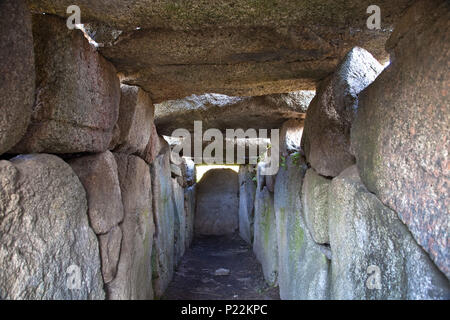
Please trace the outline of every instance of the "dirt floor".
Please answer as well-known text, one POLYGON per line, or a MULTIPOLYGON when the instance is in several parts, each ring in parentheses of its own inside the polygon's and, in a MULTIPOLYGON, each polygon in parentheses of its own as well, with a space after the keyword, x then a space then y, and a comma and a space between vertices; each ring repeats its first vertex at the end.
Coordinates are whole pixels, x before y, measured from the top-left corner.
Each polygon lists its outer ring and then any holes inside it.
POLYGON ((183 257, 176 271, 173 279, 162 299, 167 300, 232 300, 236 299, 243 300, 279 300, 278 287, 270 287, 264 282, 262 269, 249 245, 237 235, 229 236, 219 236, 199 237, 195 239, 193 244, 183 257), (221 268, 230 269, 229 275, 215 275, 216 270, 221 268))

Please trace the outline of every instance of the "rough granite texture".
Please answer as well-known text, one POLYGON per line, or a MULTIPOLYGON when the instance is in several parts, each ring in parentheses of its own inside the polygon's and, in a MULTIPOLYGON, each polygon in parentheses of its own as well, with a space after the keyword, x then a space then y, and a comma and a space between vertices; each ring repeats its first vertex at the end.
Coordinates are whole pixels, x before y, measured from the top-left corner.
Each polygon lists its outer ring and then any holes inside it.
POLYGON ((303 160, 297 160, 290 155, 286 160, 286 168, 280 168, 276 178, 274 198, 274 205, 276 217, 276 224, 278 248, 278 281, 281 299, 293 300, 300 299, 312 300, 321 299, 327 299, 329 295, 330 262, 327 256, 327 248, 316 244, 308 231, 302 211, 301 192, 306 170, 306 166, 303 160))
POLYGON ((194 185, 188 187, 184 189, 185 208, 186 218, 186 239, 185 237, 186 245, 186 249, 190 247, 193 241, 194 237, 195 210, 196 206, 196 189, 197 187, 195 183, 194 185))
POLYGON ((124 219, 120 226, 122 233, 122 241, 116 277, 106 285, 108 299, 115 300, 150 300, 154 297, 152 285, 152 263, 153 237, 155 230, 152 212, 152 191, 150 170, 147 164, 141 159, 135 156, 115 153, 114 156, 116 160, 124 209, 124 219))
POLYGON ((175 212, 174 219, 174 257, 175 265, 178 265, 185 252, 186 248, 186 239, 187 221, 186 221, 184 189, 177 181, 177 180, 172 178, 172 183, 173 193, 172 200, 174 203, 175 212))
POLYGON ((119 115, 117 125, 116 127, 119 132, 119 137, 116 142, 116 145, 114 149, 115 152, 131 154, 143 154, 151 137, 154 114, 154 107, 152 102, 147 93, 138 87, 123 85, 121 85, 121 93, 119 115))
POLYGON ((105 295, 103 288, 98 241, 88 222, 86 195, 83 186, 68 164, 54 155, 38 154, 15 157, 9 161, 0 161, 0 260, 2 264, 0 271, 0 299, 22 300, 27 299, 35 300, 48 299, 66 300, 91 299, 104 299, 105 295), (80 283, 76 280, 79 275, 80 283))
POLYGON ((275 286, 278 282, 278 259, 277 234, 273 195, 265 186, 261 191, 258 186, 255 197, 254 220, 254 229, 253 250, 259 262, 261 263, 265 280, 270 285, 275 286))
POLYGON ((114 226, 107 234, 98 235, 99 244, 102 266, 102 270, 103 280, 105 284, 109 283, 116 277, 118 264, 119 260, 122 241, 122 232, 120 226, 114 226))
POLYGON ((300 91, 291 93, 252 97, 235 97, 217 94, 206 94, 199 96, 193 95, 183 99, 166 101, 159 104, 155 105, 155 121, 159 134, 171 135, 174 130, 181 128, 194 132, 194 120, 202 120, 202 127, 204 131, 210 128, 215 128, 225 132, 226 129, 239 128, 245 130, 250 128, 257 129, 269 129, 280 128, 284 121, 294 118, 295 119, 304 117, 306 110, 314 95, 314 91, 300 91))
POLYGON ((358 94, 372 82, 383 69, 380 63, 366 50, 356 47, 349 52, 333 74, 320 83, 315 97, 312 101, 307 111, 302 141, 302 145, 307 161, 320 175, 334 177, 346 168, 354 164, 356 160, 350 151, 350 132, 353 120, 358 109, 358 94))
POLYGON ((352 166, 333 179, 329 189, 329 220, 330 240, 332 255, 332 283, 331 298, 338 299, 450 299, 450 285, 448 279, 437 268, 422 248, 416 243, 408 229, 400 220, 395 212, 383 205, 377 197, 368 191, 362 183, 356 166, 352 166))
POLYGON ((331 180, 325 178, 319 175, 312 169, 308 169, 304 177, 301 196, 305 222, 312 237, 316 243, 323 244, 329 244, 328 217, 328 190, 331 180))
POLYGON ((88 203, 88 213, 91 226, 96 234, 103 234, 107 233, 115 226, 122 222, 124 215, 124 210, 123 206, 116 161, 112 153, 108 151, 99 154, 84 156, 78 158, 69 160, 68 162, 82 183, 86 192, 88 203))
POLYGON ((97 152, 106 151, 112 138, 113 129, 118 117, 120 97, 120 90, 119 81, 114 66, 100 55, 88 42, 80 30, 69 30, 66 25, 66 21, 57 17, 46 15, 33 15, 33 30, 36 73, 36 93, 31 122, 24 137, 10 152, 17 153, 49 152, 54 153, 97 152))
POLYGON ((392 64, 361 94, 359 110, 353 126, 351 139, 362 181, 386 205, 396 211, 402 221, 406 224, 416 240, 429 254, 438 267, 450 278, 450 253, 448 248, 450 195, 449 190, 450 178, 448 152, 450 148, 450 130, 449 95, 450 77, 448 71, 450 56, 450 34, 442 31, 450 28, 450 6, 448 1, 419 1, 405 16, 389 43, 388 47, 393 56, 392 64))
POLYGON ((238 174, 230 169, 211 169, 204 174, 202 178, 197 184, 197 205, 195 215, 195 234, 202 235, 221 235, 234 233, 238 228, 239 192, 238 174))
POLYGON ((244 166, 240 166, 238 176, 239 174, 239 234, 245 241, 251 245, 253 243, 254 209, 256 189, 256 180, 255 182, 256 174, 256 168, 252 165, 246 165, 244 166))
MULTIPOLYGON (((330 74, 348 51, 355 46, 361 46, 372 52, 380 59, 387 59, 383 46, 399 14, 413 1, 409 0, 388 1, 381 0, 376 3, 382 8, 382 30, 370 30, 366 27, 367 7, 374 3, 369 0, 327 0, 323 1, 293 0, 266 0, 262 1, 246 0, 210 0, 174 2, 168 0, 156 1, 146 0, 140 1, 100 0, 94 1, 80 0, 76 2, 81 8, 83 23, 94 22, 89 34, 98 33, 95 38, 105 42, 101 48, 102 54, 115 63, 126 83, 140 86, 150 93, 154 102, 211 92, 239 96, 252 96, 276 93, 290 92, 301 89, 314 89, 315 83, 330 74)), ((30 6, 36 12, 46 12, 66 17, 66 8, 73 3, 69 0, 29 0, 30 6)))
POLYGON ((280 154, 285 157, 289 154, 297 152, 300 152, 301 148, 301 141, 303 133, 304 125, 304 120, 291 119, 283 123, 280 129, 279 140, 279 148, 280 154))
POLYGON ((169 148, 166 141, 160 140, 162 145, 161 152, 151 164, 152 185, 153 195, 153 214, 156 229, 154 239, 154 249, 152 257, 153 283, 155 298, 160 298, 165 291, 173 276, 175 251, 174 243, 175 206, 173 199, 173 193, 170 166, 170 161, 169 148))
POLYGON ((0 4, 0 121, 0 155, 7 151, 17 143, 25 133, 30 120, 34 100, 35 78, 33 43, 31 16, 24 0, 3 0, 0 4))

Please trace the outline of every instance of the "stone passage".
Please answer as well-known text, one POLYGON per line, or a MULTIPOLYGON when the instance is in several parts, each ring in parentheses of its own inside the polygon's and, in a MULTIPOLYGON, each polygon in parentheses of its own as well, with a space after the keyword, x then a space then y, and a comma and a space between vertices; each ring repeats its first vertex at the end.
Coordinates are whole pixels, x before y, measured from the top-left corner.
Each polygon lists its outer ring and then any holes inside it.
POLYGON ((67 8, 73 0, 0 0, 0 300, 7 299, 316 299, 450 299, 449 207, 450 93, 450 2, 446 0, 376 0, 382 14, 381 30, 368 30, 366 11, 370 0, 213 0, 207 1, 139 0, 78 0, 83 25, 73 29, 67 27, 67 8), (174 129, 192 134, 199 125, 212 141, 195 142, 193 138, 185 145, 200 146, 206 157, 201 160, 184 150, 179 161, 174 151, 183 141, 174 129), (197 184, 195 166, 212 162, 237 162, 239 173, 226 169, 209 170, 197 184), (236 153, 212 160, 215 150, 231 145, 236 153), (278 130, 277 141, 264 136, 263 130, 278 130), (265 176, 263 170, 278 162, 278 172, 265 176), (242 162, 237 161, 237 149, 247 153, 242 162))
POLYGON ((230 169, 212 169, 205 173, 197 187, 197 206, 195 216, 195 234, 202 235, 219 235, 230 234, 234 232, 238 229, 239 192, 238 176, 237 173, 230 169))

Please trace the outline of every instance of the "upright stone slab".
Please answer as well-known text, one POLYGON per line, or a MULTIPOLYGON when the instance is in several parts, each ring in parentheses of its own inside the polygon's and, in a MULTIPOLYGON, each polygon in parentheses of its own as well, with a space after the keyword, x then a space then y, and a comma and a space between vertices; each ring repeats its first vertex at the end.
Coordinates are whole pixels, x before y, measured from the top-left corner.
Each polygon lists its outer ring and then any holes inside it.
POLYGON ((157 131, 156 127, 154 123, 152 123, 152 128, 148 143, 147 144, 143 152, 137 154, 149 164, 151 164, 158 155, 160 151, 161 146, 160 143, 160 138, 157 131))
POLYGON ((153 213, 156 228, 154 242, 154 250, 152 258, 153 270, 153 285, 156 299, 161 297, 172 279, 174 267, 174 235, 175 209, 173 199, 173 192, 170 168, 169 149, 166 142, 165 146, 161 149, 165 150, 155 158, 151 165, 153 200, 153 213))
POLYGON ((104 234, 108 232, 115 226, 122 222, 124 215, 124 210, 123 206, 116 161, 112 153, 108 151, 98 154, 86 156, 70 160, 68 162, 82 183, 86 191, 88 203, 88 213, 91 226, 96 234, 104 234))
POLYGON ((450 197, 448 184, 450 178, 448 153, 450 149, 449 108, 450 103, 449 94, 450 76, 446 67, 450 58, 450 35, 447 31, 450 26, 450 6, 448 1, 418 1, 405 15, 398 25, 387 46, 393 56, 392 64, 378 77, 376 81, 361 94, 360 108, 352 130, 352 143, 362 180, 369 190, 377 195, 382 202, 397 212, 400 218, 408 227, 417 241, 429 254, 440 269, 450 278, 450 256, 448 248, 449 228, 449 201, 450 197))
POLYGON ((152 285, 152 262, 153 237, 155 229, 152 212, 152 194, 150 170, 147 164, 141 159, 135 156, 131 156, 124 154, 114 154, 117 164, 121 191, 124 209, 124 219, 122 224, 120 225, 122 233, 122 241, 119 260, 116 277, 106 286, 107 290, 108 298, 114 300, 150 300, 154 297, 152 285))
POLYGON ((265 280, 270 285, 276 285, 278 280, 278 256, 275 211, 274 213, 273 194, 265 187, 261 190, 257 189, 255 197, 254 228, 253 250, 259 262, 261 263, 265 280))
POLYGON ((303 132, 304 124, 303 120, 292 119, 283 123, 283 124, 280 130, 280 141, 279 148, 280 152, 283 156, 287 156, 288 154, 300 151, 301 147, 301 141, 303 132))
POLYGON ((238 195, 239 191, 238 176, 235 172, 230 169, 213 169, 206 172, 197 185, 197 204, 195 218, 195 233, 202 235, 219 235, 230 234, 234 232, 238 229, 238 216, 239 202, 238 195))
POLYGON ((308 169, 304 178, 303 182, 301 198, 302 198, 302 206, 304 214, 305 222, 315 242, 322 244, 329 244, 328 215, 328 188, 332 181, 319 175, 312 169, 308 169))
POLYGON ((376 196, 369 192, 362 183, 356 166, 352 166, 333 179, 329 191, 330 242, 332 253, 332 283, 331 298, 336 299, 449 299, 450 288, 448 279, 436 267, 428 256, 415 241, 405 225, 401 222, 396 213, 385 206, 378 200, 376 196))
POLYGON ((253 235, 254 209, 256 189, 256 169, 251 165, 241 165, 239 169, 239 229, 239 234, 247 243, 252 244, 253 242, 253 235))
POLYGON ((350 151, 350 131, 355 114, 358 108, 358 94, 372 82, 383 69, 379 62, 367 51, 356 46, 346 56, 333 75, 327 78, 320 84, 315 97, 308 108, 302 140, 302 145, 308 163, 321 175, 335 177, 342 171, 356 162, 350 151))
POLYGON ((0 154, 2 154, 18 143, 25 133, 30 120, 34 100, 35 78, 33 43, 31 17, 25 0, 3 0, 0 4, 0 119, 0 154))
POLYGON ((23 139, 11 151, 17 153, 49 152, 54 153, 99 152, 107 150, 112 138, 113 129, 118 117, 120 94, 119 82, 114 66, 100 55, 89 43, 80 30, 69 30, 64 19, 49 15, 33 15, 33 30, 36 70, 36 93, 31 122, 23 139))
POLYGON ((190 247, 193 241, 194 237, 195 212, 196 204, 196 184, 188 187, 184 190, 184 194, 186 219, 186 235, 185 239, 186 243, 186 249, 190 247))
POLYGON ((105 299, 97 238, 88 223, 86 194, 81 183, 68 164, 54 155, 41 154, 16 157, 10 161, 0 161, 0 260, 2 264, 0 271, 0 299, 29 299, 33 300, 48 299, 105 299))
POLYGON ((274 198, 274 205, 276 217, 276 230, 278 246, 278 260, 279 270, 278 281, 281 299, 291 300, 302 299, 328 299, 330 263, 326 248, 315 243, 306 225, 302 211, 301 190, 306 168, 304 161, 291 156, 286 159, 286 168, 280 168, 276 178, 274 198))
POLYGON ((184 202, 184 191, 182 186, 178 183, 177 179, 172 178, 172 182, 173 194, 172 200, 174 203, 175 214, 174 217, 175 224, 174 225, 175 228, 174 233, 174 244, 175 248, 174 254, 175 264, 177 265, 181 260, 185 252, 186 246, 186 218, 184 202))
POLYGON ((105 284, 109 283, 116 277, 120 255, 122 243, 122 229, 118 226, 114 226, 108 233, 99 235, 98 236, 100 252, 102 264, 102 270, 103 280, 105 284))
POLYGON ((122 84, 121 87, 121 92, 119 116, 117 124, 117 129, 119 132, 119 137, 114 150, 117 152, 131 154, 141 154, 145 152, 145 149, 151 137, 154 117, 154 106, 148 94, 143 90, 135 86, 130 86, 122 84))

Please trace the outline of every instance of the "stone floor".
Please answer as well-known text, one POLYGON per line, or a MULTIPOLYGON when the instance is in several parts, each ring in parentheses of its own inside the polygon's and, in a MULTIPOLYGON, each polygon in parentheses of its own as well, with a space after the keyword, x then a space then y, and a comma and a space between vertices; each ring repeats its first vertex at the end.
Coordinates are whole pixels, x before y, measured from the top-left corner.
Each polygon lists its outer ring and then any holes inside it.
POLYGON ((162 299, 167 300, 231 300, 235 299, 250 300, 279 300, 278 287, 269 287, 264 281, 261 267, 249 245, 237 235, 228 236, 213 236, 196 238, 192 246, 186 253, 176 271, 173 279, 162 299), (231 270, 229 275, 215 275, 216 271, 222 268, 231 270))

